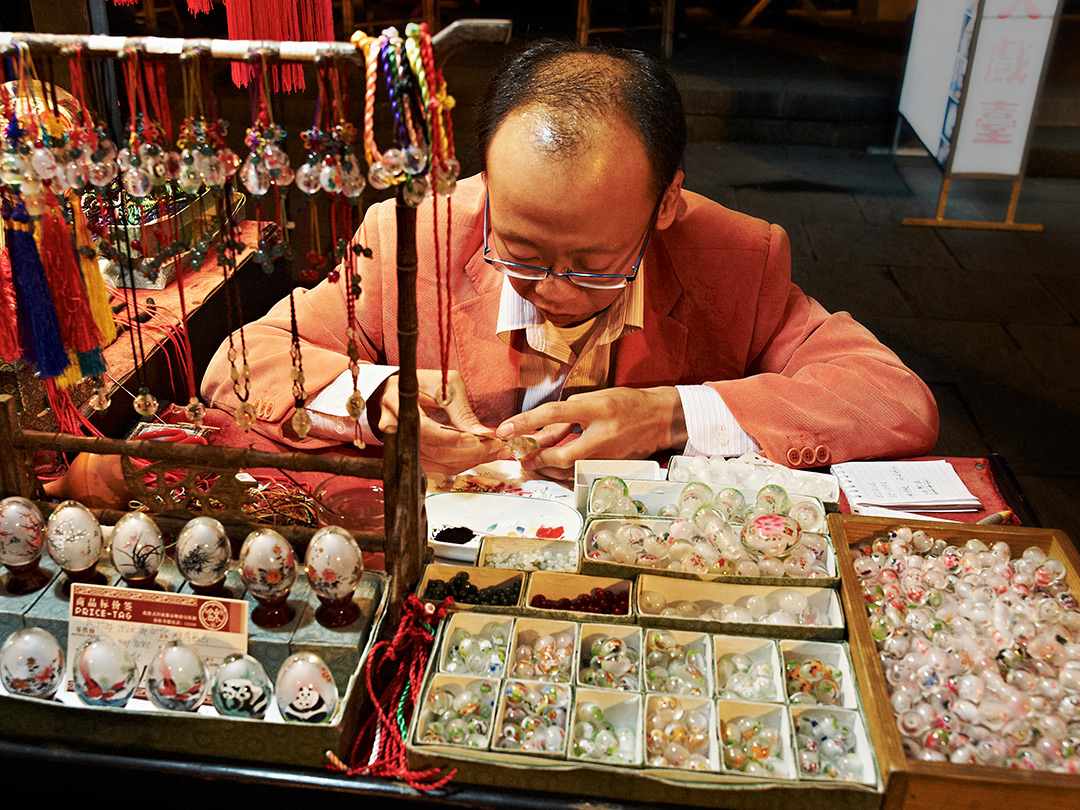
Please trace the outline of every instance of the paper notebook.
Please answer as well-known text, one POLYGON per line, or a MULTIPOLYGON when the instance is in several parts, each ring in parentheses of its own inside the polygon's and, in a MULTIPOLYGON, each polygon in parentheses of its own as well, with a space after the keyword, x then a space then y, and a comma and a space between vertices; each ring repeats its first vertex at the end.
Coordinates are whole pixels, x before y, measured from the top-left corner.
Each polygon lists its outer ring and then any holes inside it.
POLYGON ((982 508, 981 502, 970 492, 949 462, 944 460, 922 461, 882 461, 848 462, 832 466, 831 471, 837 478, 851 506, 874 506, 924 512, 949 512, 976 511, 982 508))

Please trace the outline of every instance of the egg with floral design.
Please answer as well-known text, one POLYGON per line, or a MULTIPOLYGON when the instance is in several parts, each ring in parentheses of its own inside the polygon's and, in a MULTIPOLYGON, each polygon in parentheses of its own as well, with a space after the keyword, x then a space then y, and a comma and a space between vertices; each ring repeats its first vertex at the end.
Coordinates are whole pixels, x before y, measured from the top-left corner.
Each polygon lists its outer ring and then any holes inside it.
POLYGON ((785 515, 770 514, 758 516, 749 521, 744 525, 741 535, 741 544, 749 551, 782 559, 788 555, 793 547, 798 544, 802 536, 802 530, 797 520, 785 515))
POLYGON ((83 703, 93 706, 124 707, 134 693, 137 685, 136 669, 134 661, 123 645, 109 638, 99 637, 85 643, 78 652, 73 663, 73 677, 75 692, 83 703))
POLYGON ((196 711, 203 701, 210 687, 209 671, 202 657, 193 646, 179 641, 172 641, 158 651, 148 667, 147 682, 147 695, 153 704, 162 710, 188 712, 196 711))
POLYGON ((318 530, 311 538, 305 558, 305 570, 312 587, 320 598, 336 601, 349 598, 355 590, 361 579, 363 572, 362 556, 358 545, 348 530, 335 526, 328 526, 318 530))
POLYGON ((145 579, 155 577, 165 557, 165 549, 162 534, 152 518, 142 512, 129 512, 121 517, 115 524, 111 541, 111 558, 114 566, 124 579, 145 579))
POLYGON ((247 536, 241 548, 239 559, 243 581, 250 592, 257 598, 263 600, 280 599, 289 593, 297 577, 297 570, 295 554, 291 545, 282 535, 271 529, 257 529, 247 536))
POLYGON ((279 670, 275 685, 275 696, 279 710, 283 718, 288 721, 311 723, 327 723, 338 705, 338 690, 333 677, 324 661, 313 652, 299 652, 287 658, 279 670))
POLYGON ((211 517, 201 516, 188 521, 181 530, 177 538, 175 552, 177 566, 183 577, 197 587, 210 588, 224 580, 232 558, 232 552, 229 538, 221 522, 211 517))
POLYGON ((68 500, 59 504, 49 517, 46 526, 46 547, 50 556, 59 566, 67 571, 83 571, 96 565, 104 545, 102 531, 97 519, 85 506, 75 500, 68 500))
POLYGON ((54 696, 63 682, 65 674, 63 653, 61 647, 52 635, 41 628, 30 627, 18 630, 7 639, 0 651, 0 680, 9 693, 49 700, 54 696))
POLYGON ((11 496, 0 501, 0 563, 8 565, 24 565, 38 559, 42 553, 45 536, 45 521, 40 511, 33 502, 20 496, 11 496))

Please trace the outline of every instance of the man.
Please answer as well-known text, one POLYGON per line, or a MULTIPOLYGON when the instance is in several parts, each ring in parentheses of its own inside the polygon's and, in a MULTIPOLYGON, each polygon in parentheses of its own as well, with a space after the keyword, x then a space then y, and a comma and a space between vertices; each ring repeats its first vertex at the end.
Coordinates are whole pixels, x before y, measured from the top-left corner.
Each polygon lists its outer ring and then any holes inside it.
MULTIPOLYGON (((738 454, 754 448, 773 460, 794 467, 818 466, 847 459, 924 454, 934 445, 937 431, 937 408, 927 387, 887 349, 845 313, 831 315, 790 282, 790 249, 783 229, 726 209, 682 188, 685 124, 679 94, 670 76, 656 62, 636 53, 545 42, 527 51, 494 79, 481 108, 478 126, 483 173, 459 183, 453 203, 449 401, 442 400, 431 203, 418 210, 418 304, 420 316, 421 452, 425 468, 456 472, 508 454, 506 439, 534 434, 540 446, 523 464, 554 477, 569 477, 578 458, 644 457, 659 451, 738 454)), ((342 417, 352 381, 347 370, 344 287, 327 281, 296 296, 304 370, 316 427, 301 447, 351 441, 352 429, 342 417)), ((397 361, 394 204, 386 202, 370 209, 357 239, 374 252, 362 265, 362 294, 358 309, 363 363, 391 364, 397 361)), ((259 429, 290 442, 289 311, 287 299, 245 331, 251 370, 251 399, 264 420, 259 429)), ((366 424, 386 426, 396 417, 395 369, 365 366, 361 388, 370 396, 366 424)), ((209 366, 202 392, 215 406, 236 408, 224 345, 209 366)))

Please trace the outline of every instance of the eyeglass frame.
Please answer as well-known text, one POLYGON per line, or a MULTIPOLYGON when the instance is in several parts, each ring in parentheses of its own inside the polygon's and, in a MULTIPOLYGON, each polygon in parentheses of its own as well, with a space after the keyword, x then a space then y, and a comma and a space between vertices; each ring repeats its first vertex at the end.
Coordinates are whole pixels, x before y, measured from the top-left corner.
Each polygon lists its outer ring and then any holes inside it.
POLYGON ((642 245, 629 274, 603 273, 590 273, 571 270, 567 268, 558 273, 553 267, 543 267, 510 261, 487 255, 493 251, 488 242, 490 194, 486 190, 485 196, 483 250, 483 259, 491 267, 504 275, 529 281, 539 281, 549 276, 565 278, 578 286, 589 289, 622 289, 635 279, 639 271, 652 233, 655 227, 665 194, 661 194, 652 212, 642 245), (578 278, 594 278, 621 279, 622 284, 608 287, 591 287, 574 280, 578 278), (542 277, 520 276, 496 266, 496 262, 507 267, 519 268, 544 273, 542 277))

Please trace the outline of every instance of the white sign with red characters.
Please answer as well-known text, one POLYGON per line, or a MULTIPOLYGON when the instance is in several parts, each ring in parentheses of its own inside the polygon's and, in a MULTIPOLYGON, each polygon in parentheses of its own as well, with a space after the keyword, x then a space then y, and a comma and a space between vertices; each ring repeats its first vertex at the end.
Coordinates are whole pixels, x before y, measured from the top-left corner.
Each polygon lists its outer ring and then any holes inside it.
POLYGON ((967 74, 967 94, 958 133, 954 140, 952 174, 995 174, 1013 176, 1020 174, 1044 62, 1047 56, 1055 15, 1061 0, 986 0, 972 63, 967 74))

